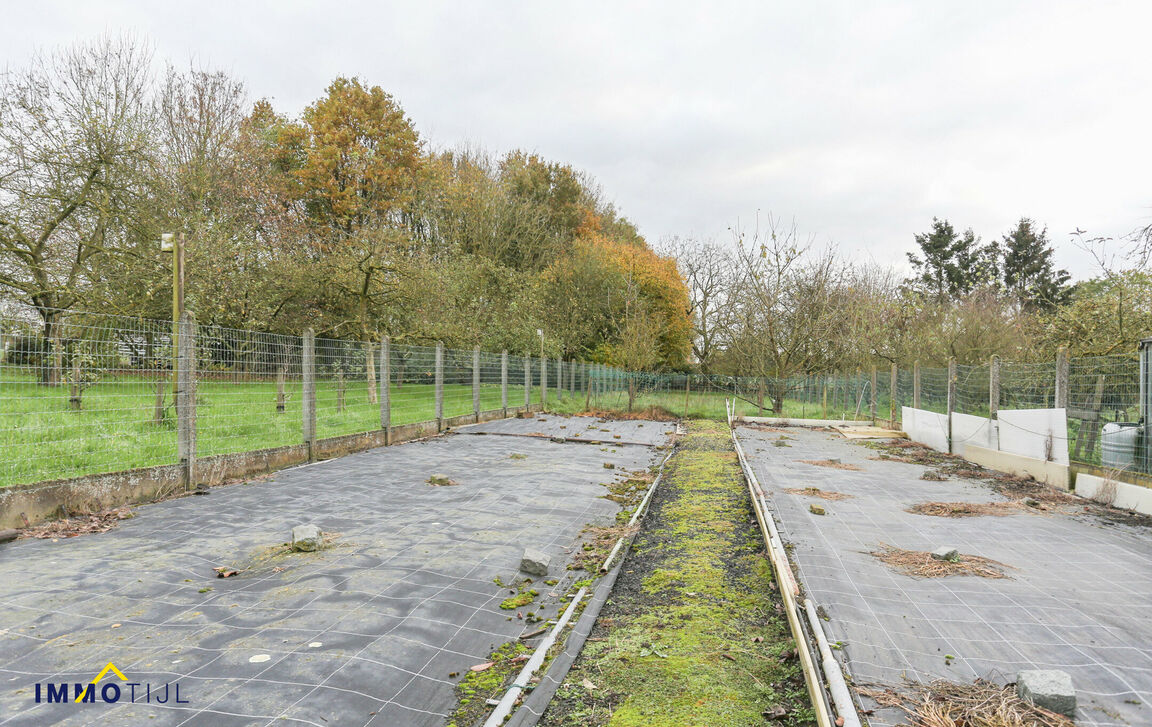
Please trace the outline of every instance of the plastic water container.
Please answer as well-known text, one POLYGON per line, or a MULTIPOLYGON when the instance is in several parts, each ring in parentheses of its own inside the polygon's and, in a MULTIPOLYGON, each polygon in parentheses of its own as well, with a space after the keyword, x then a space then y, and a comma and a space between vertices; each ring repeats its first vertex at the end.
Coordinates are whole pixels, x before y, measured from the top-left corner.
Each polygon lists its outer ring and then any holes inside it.
POLYGON ((1102 465, 1109 468, 1122 469, 1131 469, 1135 468, 1137 444, 1142 427, 1137 423, 1129 422, 1116 422, 1104 424, 1102 435, 1102 465))

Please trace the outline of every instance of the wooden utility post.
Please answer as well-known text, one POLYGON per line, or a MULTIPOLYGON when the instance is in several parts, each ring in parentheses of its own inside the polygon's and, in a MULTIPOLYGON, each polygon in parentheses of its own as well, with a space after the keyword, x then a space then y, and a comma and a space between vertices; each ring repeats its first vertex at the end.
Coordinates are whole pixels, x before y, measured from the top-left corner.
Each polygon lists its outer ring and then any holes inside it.
POLYGON ((890 420, 889 425, 894 428, 897 418, 898 404, 897 399, 898 377, 898 370, 897 365, 894 361, 891 365, 890 384, 890 420))
POLYGON ((381 342, 378 383, 379 391, 378 399, 380 410, 380 420, 381 428, 385 433, 385 444, 391 444, 391 418, 390 395, 390 337, 384 336, 381 342))
POLYGON ((177 437, 178 459, 182 468, 185 489, 190 490, 196 486, 196 363, 196 323, 191 313, 183 313, 179 324, 180 344, 177 359, 177 388, 175 397, 177 413, 177 437))
POLYGON ((1062 408, 1067 409, 1069 405, 1070 369, 1067 347, 1062 346, 1057 350, 1056 369, 1055 392, 1055 399, 1054 408, 1062 408))
POLYGON ((957 374, 955 357, 949 358, 947 373, 947 435, 948 449, 949 453, 953 453, 953 414, 955 410, 957 374))
POLYGON ((990 360, 989 369, 989 418, 992 419, 998 418, 998 406, 1000 398, 1000 357, 997 355, 993 355, 990 360))
POLYGON ((874 426, 876 423, 877 417, 878 395, 877 391, 878 379, 878 370, 876 366, 872 366, 871 375, 870 417, 874 426))
POLYGON ((501 354, 501 400, 502 416, 506 418, 508 414, 508 353, 505 349, 501 354))
POLYGON ((920 364, 919 360, 914 361, 913 378, 913 407, 917 409, 921 409, 921 379, 920 364))
POLYGON ((443 431, 444 409, 444 401, 443 397, 444 389, 443 371, 444 349, 442 342, 438 342, 435 349, 434 370, 435 415, 438 433, 443 431))
POLYGON ((309 462, 315 460, 316 416, 315 362, 315 335, 313 329, 309 328, 304 332, 302 351, 302 416, 303 440, 307 446, 309 462))

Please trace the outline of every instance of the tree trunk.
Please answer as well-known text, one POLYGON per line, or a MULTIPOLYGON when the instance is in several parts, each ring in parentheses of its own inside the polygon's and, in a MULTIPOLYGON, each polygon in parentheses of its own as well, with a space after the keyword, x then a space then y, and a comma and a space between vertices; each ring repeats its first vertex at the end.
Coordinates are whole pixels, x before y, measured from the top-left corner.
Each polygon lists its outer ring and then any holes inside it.
POLYGON ((157 372, 157 377, 155 381, 155 391, 154 410, 152 423, 156 425, 163 424, 165 417, 165 392, 167 381, 161 372, 157 372))
POLYGON ((282 363, 278 369, 276 379, 277 394, 276 403, 276 412, 283 413, 286 409, 285 383, 286 371, 286 366, 282 363))
POLYGON ((371 341, 365 341, 366 357, 366 365, 368 396, 368 400, 370 404, 378 404, 377 381, 373 345, 371 341))
POLYGON ((72 368, 72 379, 70 383, 70 390, 69 405, 72 410, 80 410, 82 406, 82 392, 80 378, 80 361, 78 356, 73 355, 72 368))
POLYGON ((54 310, 42 310, 40 311, 43 321, 44 333, 43 349, 41 359, 41 366, 40 385, 47 386, 59 386, 61 381, 62 355, 60 349, 60 331, 59 312, 54 310))

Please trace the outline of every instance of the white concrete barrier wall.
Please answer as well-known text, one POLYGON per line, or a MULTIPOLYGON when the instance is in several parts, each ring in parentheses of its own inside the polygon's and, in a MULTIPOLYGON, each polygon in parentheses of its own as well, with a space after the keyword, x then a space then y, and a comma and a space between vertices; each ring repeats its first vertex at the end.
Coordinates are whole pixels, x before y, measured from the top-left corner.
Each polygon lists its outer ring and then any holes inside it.
POLYGON ((952 441, 953 453, 965 456, 966 448, 971 445, 994 450, 999 449, 998 427, 996 421, 983 417, 954 413, 952 421, 952 441))
POLYGON ((1026 457, 1068 465, 1069 461, 1066 409, 1052 409, 1000 410, 998 414, 999 424, 999 450, 1026 457))
POLYGON ((903 428, 911 440, 928 446, 942 452, 948 452, 948 415, 903 406, 901 414, 903 428))
POLYGON ((1133 484, 1115 481, 1111 481, 1115 488, 1114 496, 1110 498, 1107 492, 1109 480, 1098 476, 1082 473, 1077 475, 1075 485, 1075 494, 1085 498, 1101 501, 1119 508, 1152 515, 1152 489, 1133 484))

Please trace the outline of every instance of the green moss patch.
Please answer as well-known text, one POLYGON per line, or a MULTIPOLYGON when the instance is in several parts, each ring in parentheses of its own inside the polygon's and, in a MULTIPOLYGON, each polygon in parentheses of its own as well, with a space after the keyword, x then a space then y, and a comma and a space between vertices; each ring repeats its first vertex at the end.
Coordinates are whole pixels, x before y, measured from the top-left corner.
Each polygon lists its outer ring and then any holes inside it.
POLYGON ((640 532, 593 633, 540 724, 552 726, 578 726, 765 725, 765 715, 783 707, 787 715, 773 723, 794 727, 815 723, 786 622, 779 612, 770 569, 729 433, 723 423, 694 420, 667 468, 662 486, 657 489, 644 530, 640 532))
MULTIPOLYGON (((449 718, 448 727, 470 727, 478 722, 490 712, 491 708, 485 703, 489 699, 499 699, 504 695, 505 690, 523 667, 524 658, 531 650, 520 642, 509 642, 501 646, 488 656, 492 666, 480 671, 468 671, 456 686, 457 708, 449 718)), ((458 674, 449 674, 450 679, 458 674)))

